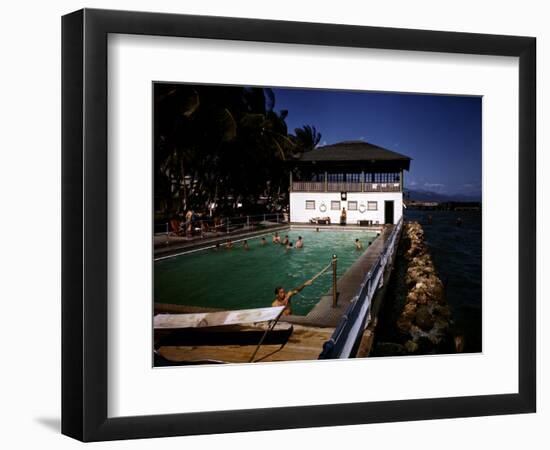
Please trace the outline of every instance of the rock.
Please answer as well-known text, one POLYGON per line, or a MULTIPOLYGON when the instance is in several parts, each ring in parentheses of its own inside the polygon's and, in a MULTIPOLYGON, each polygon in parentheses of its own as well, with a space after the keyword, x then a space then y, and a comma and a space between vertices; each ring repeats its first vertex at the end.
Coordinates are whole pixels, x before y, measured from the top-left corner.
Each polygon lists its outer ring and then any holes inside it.
POLYGON ((433 310, 434 314, 439 316, 443 319, 444 319, 448 322, 450 318, 451 314, 449 307, 444 305, 436 305, 433 310))
POLYGON ((446 303, 443 283, 437 275, 433 261, 424 240, 424 231, 418 222, 408 222, 404 229, 405 236, 409 239, 409 247, 405 253, 408 264, 405 276, 405 282, 408 289, 405 299, 405 304, 397 321, 397 328, 410 337, 404 347, 407 352, 420 354, 437 352, 436 347, 440 347, 448 335, 450 316, 450 310, 446 303))
POLYGON ((418 308, 415 316, 415 323, 422 329, 426 331, 432 329, 435 323, 434 319, 430 313, 428 307, 423 306, 418 308))
POLYGON ((413 304, 418 302, 418 296, 416 291, 410 291, 407 295, 406 300, 407 304, 409 303, 413 303, 413 304))
POLYGON ((415 289, 427 289, 428 286, 422 281, 416 282, 415 289))
POLYGON ((414 319, 416 312, 417 307, 415 303, 407 303, 405 306, 401 315, 406 318, 411 320, 414 319))
POLYGON ((448 330, 449 326, 449 322, 448 321, 444 319, 439 318, 435 320, 434 324, 434 328, 437 330, 444 331, 448 330))
POLYGON ((402 316, 401 315, 397 321, 396 325, 399 330, 404 333, 408 333, 412 326, 412 320, 402 316))
POLYGON ((430 297, 439 303, 444 303, 444 289, 443 284, 439 278, 435 276, 428 278, 427 285, 430 293, 430 297))

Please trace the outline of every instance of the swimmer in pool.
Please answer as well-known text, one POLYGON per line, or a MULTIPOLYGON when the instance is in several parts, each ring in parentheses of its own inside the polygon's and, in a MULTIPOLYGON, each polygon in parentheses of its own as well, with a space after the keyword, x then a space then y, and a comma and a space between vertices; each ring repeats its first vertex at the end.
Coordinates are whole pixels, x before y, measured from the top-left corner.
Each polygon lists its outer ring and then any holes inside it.
POLYGON ((244 239, 243 244, 243 249, 245 250, 249 250, 249 246, 246 239, 245 241, 244 239))
POLYGON ((298 293, 307 286, 311 286, 313 280, 309 280, 300 286, 287 292, 285 290, 283 287, 276 287, 275 292, 276 297, 272 303, 272 307, 281 306, 285 306, 285 309, 283 311, 283 315, 288 315, 292 314, 291 301, 291 297, 298 293))
POLYGON ((272 239, 272 243, 276 244, 280 244, 281 242, 280 236, 279 235, 276 231, 272 239))
POLYGON ((355 242, 355 246, 357 250, 361 250, 363 247, 363 246, 359 239, 356 239, 355 242))
POLYGON ((231 240, 232 239, 229 239, 226 244, 225 247, 228 251, 229 250, 233 248, 233 244, 231 240))
POLYGON ((293 244, 292 242, 288 242, 285 247, 285 252, 287 252, 292 249, 293 244))
POLYGON ((262 237, 260 243, 261 246, 265 246, 267 243, 266 239, 264 238, 266 237, 262 237))
POLYGON ((282 242, 282 245, 287 246, 290 241, 289 240, 288 234, 287 236, 286 234, 282 242))
POLYGON ((296 244, 296 248, 302 248, 303 246, 303 241, 301 236, 299 236, 297 241, 296 244))

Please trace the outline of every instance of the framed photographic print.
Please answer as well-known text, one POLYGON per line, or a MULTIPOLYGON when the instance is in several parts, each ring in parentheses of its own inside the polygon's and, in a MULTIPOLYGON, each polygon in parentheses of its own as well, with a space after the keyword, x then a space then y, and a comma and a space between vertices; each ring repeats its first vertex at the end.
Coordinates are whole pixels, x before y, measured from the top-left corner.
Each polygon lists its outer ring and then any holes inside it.
POLYGON ((534 412, 536 403, 535 318, 535 89, 536 40, 524 37, 85 9, 62 17, 63 188, 62 433, 84 441, 91 441, 534 412))

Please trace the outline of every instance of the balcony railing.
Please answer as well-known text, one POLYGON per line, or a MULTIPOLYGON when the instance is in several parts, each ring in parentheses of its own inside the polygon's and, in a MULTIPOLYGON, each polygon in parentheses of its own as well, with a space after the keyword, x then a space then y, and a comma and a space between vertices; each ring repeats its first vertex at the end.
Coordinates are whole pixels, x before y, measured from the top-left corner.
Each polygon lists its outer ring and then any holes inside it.
POLYGON ((292 191, 295 192, 401 192, 401 186, 399 182, 395 183, 376 183, 354 182, 314 182, 294 181, 292 184, 292 191))

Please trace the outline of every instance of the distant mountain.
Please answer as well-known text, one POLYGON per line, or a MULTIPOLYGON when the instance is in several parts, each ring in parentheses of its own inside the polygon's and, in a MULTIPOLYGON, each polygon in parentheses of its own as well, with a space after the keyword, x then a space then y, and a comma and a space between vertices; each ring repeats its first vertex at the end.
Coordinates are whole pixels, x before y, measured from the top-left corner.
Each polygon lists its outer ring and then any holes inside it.
POLYGON ((416 201, 448 202, 481 202, 481 195, 452 194, 442 194, 430 191, 416 190, 405 189, 405 199, 416 201))

